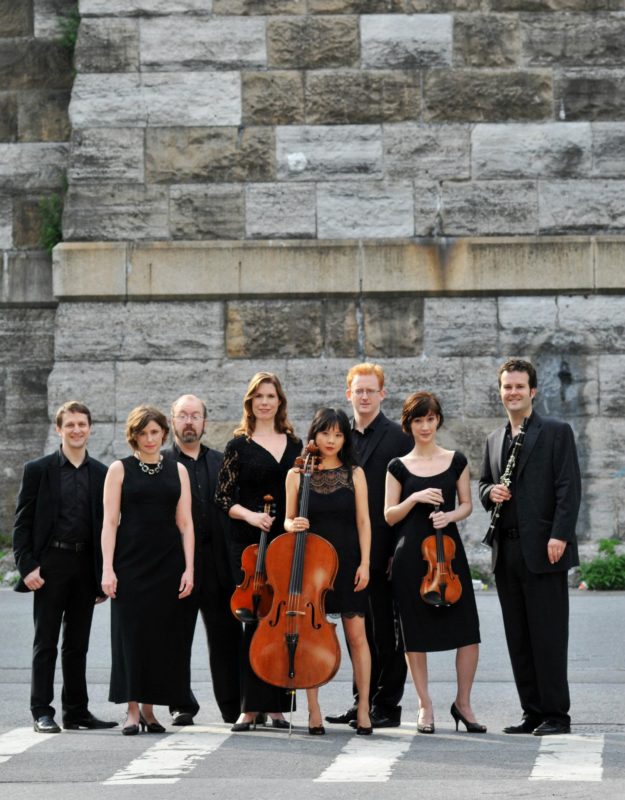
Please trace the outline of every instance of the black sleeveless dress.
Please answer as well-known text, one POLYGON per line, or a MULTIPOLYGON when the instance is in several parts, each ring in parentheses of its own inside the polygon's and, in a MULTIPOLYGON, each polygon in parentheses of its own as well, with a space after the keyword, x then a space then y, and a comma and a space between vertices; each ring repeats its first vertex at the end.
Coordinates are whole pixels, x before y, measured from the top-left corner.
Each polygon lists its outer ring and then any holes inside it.
POLYGON ((117 533, 113 565, 118 581, 117 597, 111 603, 112 667, 109 700, 116 703, 135 701, 169 706, 183 699, 173 696, 183 683, 176 616, 179 586, 185 563, 180 532, 176 524, 175 515, 181 491, 177 462, 164 458, 162 470, 153 476, 143 472, 137 458, 130 456, 122 460, 124 471, 121 498, 121 518, 117 533))
POLYGON ((311 531, 329 541, 337 551, 339 566, 333 590, 326 594, 325 608, 327 614, 340 614, 344 616, 364 616, 368 605, 368 594, 367 589, 358 592, 354 592, 354 577, 361 560, 360 548, 356 520, 355 497, 351 469, 343 466, 330 470, 321 470, 311 475, 308 516, 311 531))
MULTIPOLYGON (((392 586, 398 608, 405 649, 409 652, 428 652, 448 650, 480 642, 479 622, 470 571, 463 545, 455 524, 449 525, 443 532, 453 538, 456 546, 456 554, 451 566, 463 585, 459 601, 448 608, 437 608, 425 603, 420 596, 420 584, 427 571, 427 566, 422 556, 421 545, 423 539, 436 532, 429 517, 434 508, 430 504, 417 503, 406 517, 395 526, 397 536, 392 568, 392 586)), ((450 511, 455 508, 456 483, 467 464, 467 458, 457 450, 448 469, 434 476, 423 477, 412 474, 398 457, 388 464, 388 471, 402 484, 401 501, 414 492, 433 487, 442 489, 444 501, 441 510, 450 511)))

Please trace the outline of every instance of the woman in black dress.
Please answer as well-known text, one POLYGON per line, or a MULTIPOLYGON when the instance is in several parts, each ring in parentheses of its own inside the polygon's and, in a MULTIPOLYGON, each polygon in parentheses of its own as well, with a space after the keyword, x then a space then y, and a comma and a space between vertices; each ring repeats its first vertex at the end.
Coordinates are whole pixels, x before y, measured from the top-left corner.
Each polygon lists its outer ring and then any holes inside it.
MULTIPOLYGON (((226 445, 216 493, 216 502, 231 517, 231 554, 237 571, 236 582, 240 582, 241 554, 248 545, 259 542, 261 530, 269 531, 269 540, 284 532, 285 498, 285 477, 301 449, 301 441, 296 438, 287 416, 287 400, 277 375, 267 372, 258 372, 250 381, 243 402, 243 416, 233 438, 226 445), (263 499, 265 495, 272 495, 275 512, 273 516, 263 512, 263 499)), ((258 713, 268 712, 275 728, 289 728, 282 713, 290 708, 290 695, 284 690, 261 681, 254 673, 249 662, 249 646, 257 624, 245 623, 244 628, 241 685, 241 715, 232 728, 235 732, 246 731, 255 726, 258 713)))
POLYGON ((428 392, 416 392, 405 400, 402 415, 402 428, 413 436, 415 444, 410 453, 389 463, 386 482, 385 517, 389 524, 398 528, 392 568, 392 585, 398 607, 407 660, 419 699, 418 731, 422 733, 435 733, 432 703, 428 688, 427 652, 456 649, 457 694, 450 710, 457 727, 460 720, 471 733, 484 733, 486 728, 476 722, 471 706, 470 696, 479 656, 479 623, 469 567, 464 549, 455 523, 468 517, 472 510, 469 470, 465 456, 458 451, 445 450, 436 443, 436 432, 443 422, 442 409, 436 396, 428 392), (428 569, 421 552, 421 542, 438 529, 451 537, 457 548, 452 568, 461 581, 462 593, 458 601, 449 607, 436 607, 428 604, 420 597, 420 585, 428 569))
POLYGON ((109 700, 116 703, 128 702, 127 718, 122 734, 133 735, 146 728, 152 734, 166 730, 154 718, 153 704, 174 705, 181 699, 174 696, 177 687, 183 684, 181 677, 183 666, 177 644, 176 603, 192 592, 194 540, 189 479, 186 469, 172 460, 164 460, 160 452, 169 430, 165 414, 150 406, 139 406, 129 414, 126 425, 126 438, 134 454, 111 465, 106 476, 104 491, 104 518, 102 534, 103 569, 102 586, 104 592, 111 600, 112 667, 109 700))
MULTIPOLYGON (((285 529, 292 532, 309 529, 328 540, 337 551, 339 564, 333 590, 327 593, 325 603, 326 614, 341 616, 350 651, 359 700, 357 711, 356 729, 358 734, 371 735, 372 729, 369 713, 369 690, 371 670, 371 657, 365 631, 365 614, 368 600, 366 590, 369 580, 369 565, 371 538, 366 481, 363 469, 357 466, 353 455, 349 420, 343 411, 324 407, 316 412, 308 434, 308 441, 315 441, 321 457, 321 469, 311 475, 308 518, 298 516, 299 469, 289 471, 286 484, 287 502, 285 529)), ((309 717, 309 734, 322 736, 325 732, 318 700, 318 688, 307 690, 309 717)))

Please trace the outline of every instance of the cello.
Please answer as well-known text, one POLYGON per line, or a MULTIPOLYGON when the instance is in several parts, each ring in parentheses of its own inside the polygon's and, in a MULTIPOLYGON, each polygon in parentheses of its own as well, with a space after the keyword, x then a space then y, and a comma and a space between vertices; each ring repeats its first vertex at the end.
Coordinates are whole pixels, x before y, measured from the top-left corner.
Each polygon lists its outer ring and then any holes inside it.
MULTIPOLYGON (((462 587, 459 577, 454 573, 451 563, 455 556, 456 546, 451 536, 443 533, 441 529, 436 529, 435 534, 425 538, 421 545, 422 555, 428 566, 428 570, 421 583, 420 596, 427 604, 437 607, 448 607, 457 602, 462 594, 462 587)), ((438 504, 434 511, 440 510, 438 504)))
MULTIPOLYGON (((273 601, 269 613, 259 621, 250 646, 250 663, 257 676, 267 683, 290 690, 313 688, 328 682, 337 673, 340 663, 340 648, 336 632, 336 625, 325 618, 324 600, 326 592, 332 588, 338 568, 338 556, 333 546, 323 538, 307 530, 283 533, 274 539, 267 550, 266 561, 267 580, 273 589, 273 601)), ((300 493, 299 516, 307 517, 311 475, 318 466, 318 448, 311 442, 307 445, 305 458, 296 460, 296 464, 300 469, 300 493)))
MULTIPOLYGON (((268 531, 263 529, 258 544, 252 544, 245 548, 241 557, 241 568, 244 574, 242 581, 237 586, 231 598, 230 606, 233 614, 240 621, 246 623, 253 623, 260 617, 267 614, 271 606, 273 591, 266 581, 265 559, 268 543, 268 531)), ((266 494, 263 498, 263 512, 271 515, 273 497, 266 494)))

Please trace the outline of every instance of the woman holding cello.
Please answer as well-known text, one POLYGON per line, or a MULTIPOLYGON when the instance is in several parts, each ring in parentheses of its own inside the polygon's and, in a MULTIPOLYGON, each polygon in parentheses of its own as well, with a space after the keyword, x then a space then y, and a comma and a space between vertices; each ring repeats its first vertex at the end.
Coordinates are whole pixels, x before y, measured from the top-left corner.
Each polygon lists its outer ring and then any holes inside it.
MULTIPOLYGON (((311 475, 308 511, 308 517, 298 516, 298 499, 300 484, 300 474, 297 468, 288 473, 286 484, 286 510, 285 529, 290 532, 309 530, 329 541, 337 551, 339 564, 333 590, 326 594, 325 609, 327 614, 341 616, 350 651, 358 693, 360 699, 357 711, 357 734, 369 736, 372 732, 368 703, 371 668, 371 658, 365 632, 366 588, 369 581, 369 559, 371 539, 366 480, 363 470, 356 465, 352 450, 349 420, 343 411, 330 408, 317 410, 307 436, 319 449, 322 467, 311 475)), ((318 700, 318 688, 307 689, 309 717, 309 734, 322 736, 325 732, 318 700)))
POLYGON ((477 611, 469 567, 456 524, 470 515, 472 510, 469 471, 466 458, 461 452, 444 449, 437 444, 436 433, 443 423, 443 412, 438 398, 430 392, 417 392, 406 398, 402 413, 402 429, 414 437, 414 447, 410 453, 389 463, 386 482, 385 517, 389 525, 398 527, 391 577, 394 595, 397 602, 407 661, 419 699, 418 732, 428 734, 435 733, 434 714, 428 688, 427 652, 456 649, 457 694, 450 710, 457 727, 461 721, 469 733, 484 733, 487 727, 477 723, 471 707, 470 695, 478 661, 480 635, 477 611))
MULTIPOLYGON (((282 533, 285 513, 285 477, 301 449, 301 441, 296 438, 287 415, 287 400, 278 377, 270 372, 260 372, 252 377, 243 400, 243 416, 233 438, 226 445, 215 498, 217 505, 227 512, 231 520, 231 552, 234 565, 240 570, 242 553, 248 545, 258 543, 262 532, 267 532, 270 539, 282 533), (267 513, 264 497, 270 495, 273 499, 273 514, 267 513)), ((255 728, 258 713, 268 712, 274 728, 289 728, 282 712, 290 708, 290 697, 285 691, 265 683, 256 676, 249 663, 249 648, 256 624, 246 621, 244 629, 241 687, 241 714, 232 731, 245 731, 255 728)))

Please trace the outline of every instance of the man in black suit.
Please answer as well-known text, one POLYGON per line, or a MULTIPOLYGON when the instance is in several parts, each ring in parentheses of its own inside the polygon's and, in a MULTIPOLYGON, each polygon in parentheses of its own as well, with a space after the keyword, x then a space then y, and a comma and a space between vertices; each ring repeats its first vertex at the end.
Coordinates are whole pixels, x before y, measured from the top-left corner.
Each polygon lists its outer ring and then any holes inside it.
POLYGON ((192 645, 198 612, 202 614, 208 640, 210 669, 215 697, 224 721, 230 723, 236 722, 240 710, 239 671, 241 640, 241 626, 230 610, 230 600, 234 587, 226 540, 228 519, 214 502, 215 489, 223 454, 201 444, 206 424, 206 405, 194 395, 183 395, 174 402, 171 409, 171 428, 174 439, 173 448, 164 451, 165 456, 175 459, 186 467, 189 473, 192 493, 192 511, 195 535, 195 583, 192 595, 179 603, 179 622, 183 632, 186 668, 184 693, 187 697, 186 703, 170 708, 173 724, 181 726, 193 724, 193 718, 199 710, 199 704, 191 688, 191 661, 192 645))
POLYGON ((68 401, 57 411, 56 430, 61 440, 60 449, 55 453, 26 463, 17 503, 13 540, 15 560, 21 577, 15 591, 34 593, 34 635, 31 690, 31 709, 36 733, 57 733, 61 731, 54 719, 55 711, 52 706, 58 638, 63 625, 63 637, 61 654, 63 678, 62 703, 64 729, 97 729, 113 727, 118 723, 99 720, 89 712, 86 679, 86 661, 94 604, 106 599, 100 585, 102 569, 100 542, 103 515, 102 496, 107 466, 89 457, 86 448, 91 431, 91 416, 88 408, 78 401, 68 401))
MULTIPOLYGON (((394 535, 384 519, 384 496, 387 464, 395 457, 402 456, 411 450, 413 443, 398 424, 388 419, 381 410, 381 403, 385 396, 383 369, 378 364, 360 363, 348 371, 346 396, 353 408, 352 440, 359 462, 366 475, 372 536, 370 563, 369 610, 366 619, 367 636, 372 658, 371 688, 370 697, 372 727, 399 727, 401 720, 401 702, 407 671, 406 662, 400 640, 389 578, 389 563, 393 553, 394 535)), ((344 713, 326 717, 327 722, 356 724, 357 693, 354 685, 355 704, 344 713)))
POLYGON ((575 530, 581 496, 581 479, 572 427, 561 421, 541 416, 531 408, 537 389, 536 372, 531 362, 511 358, 501 366, 498 373, 500 395, 509 420, 507 425, 493 432, 487 439, 479 486, 480 498, 487 511, 502 503, 493 545, 493 564, 511 662, 523 713, 522 723, 503 729, 508 734, 562 734, 570 732, 570 702, 567 671, 568 631, 568 570, 579 564, 575 530), (529 418, 509 488, 500 481, 524 418, 529 418))

